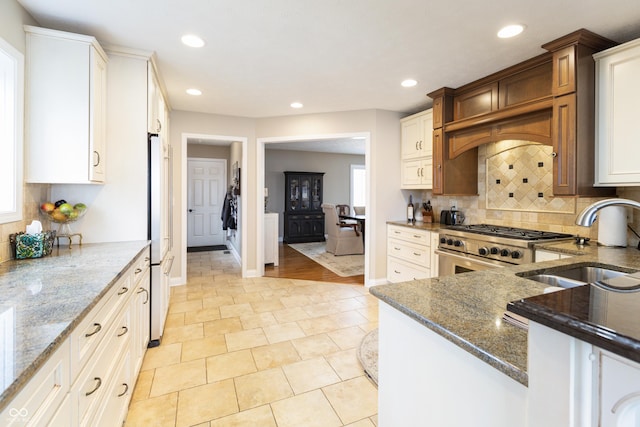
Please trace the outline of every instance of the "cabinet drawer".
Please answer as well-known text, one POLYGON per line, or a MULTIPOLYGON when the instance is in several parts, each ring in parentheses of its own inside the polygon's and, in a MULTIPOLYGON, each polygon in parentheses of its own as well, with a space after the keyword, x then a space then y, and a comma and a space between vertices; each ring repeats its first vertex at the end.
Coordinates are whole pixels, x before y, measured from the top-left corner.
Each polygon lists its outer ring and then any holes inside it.
POLYGON ((134 293, 132 290, 132 275, 129 269, 126 274, 109 290, 107 294, 80 324, 74 331, 71 336, 71 370, 72 378, 75 378, 90 357, 105 335, 110 325, 118 312, 127 302, 130 296, 134 293))
POLYGON ((104 400, 97 412, 92 424, 94 426, 103 426, 108 427, 116 425, 122 425, 125 419, 130 399, 133 391, 134 382, 131 376, 131 352, 127 350, 113 374, 104 400))
POLYGON ((20 393, 5 409, 0 415, 0 425, 7 426, 40 426, 47 425, 54 416, 62 403, 70 387, 69 362, 69 341, 65 340, 62 344, 27 384, 20 393))
POLYGON ((419 244, 430 248, 430 232, 424 230, 414 229, 407 227, 398 226, 392 225, 388 225, 388 237, 391 238, 406 241, 412 243, 419 244))
POLYGON ((95 425, 92 421, 99 405, 103 401, 117 362, 121 355, 130 344, 131 328, 131 314, 130 307, 126 307, 119 315, 118 319, 108 331, 107 337, 103 342, 100 351, 95 354, 81 373, 73 387, 78 412, 79 425, 95 425))
POLYGON ((388 240, 387 251, 387 255, 399 258, 419 265, 420 266, 428 268, 430 267, 430 249, 428 246, 420 245, 391 238, 388 240))
POLYGON ((141 279, 145 276, 145 272, 149 269, 150 261, 149 255, 146 251, 145 253, 135 260, 134 265, 130 268, 132 268, 134 288, 139 284, 141 279))
POLYGON ((420 266, 392 257, 387 257, 387 280, 392 283, 397 283, 414 280, 429 278, 430 276, 430 269, 426 267, 420 266))

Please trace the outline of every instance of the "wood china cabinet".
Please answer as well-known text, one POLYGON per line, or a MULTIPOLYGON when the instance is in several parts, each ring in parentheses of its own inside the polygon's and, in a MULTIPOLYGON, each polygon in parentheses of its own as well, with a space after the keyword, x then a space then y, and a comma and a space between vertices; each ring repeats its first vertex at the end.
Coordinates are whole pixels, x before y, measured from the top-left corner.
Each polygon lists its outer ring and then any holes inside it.
POLYGON ((283 242, 288 243, 294 243, 324 241, 324 214, 322 210, 323 196, 323 173, 311 172, 285 172, 285 196, 284 229, 283 242))

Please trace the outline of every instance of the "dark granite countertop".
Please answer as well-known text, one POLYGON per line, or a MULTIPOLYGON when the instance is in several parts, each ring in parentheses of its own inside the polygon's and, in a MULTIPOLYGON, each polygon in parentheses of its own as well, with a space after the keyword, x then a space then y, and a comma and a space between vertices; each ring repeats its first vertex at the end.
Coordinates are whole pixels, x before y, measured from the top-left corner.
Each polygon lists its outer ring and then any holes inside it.
POLYGON ((54 247, 51 256, 35 259, 8 261, 0 264, 0 311, 1 325, 5 332, 12 335, 4 337, 12 342, 12 346, 1 345, 0 350, 4 366, 0 373, 0 383, 2 387, 0 398, 0 411, 4 408, 57 348, 107 291, 113 286, 134 260, 148 245, 147 241, 74 245, 72 249, 67 246, 54 247))
MULTIPOLYGON (((460 274, 456 275, 371 287, 370 293, 467 351, 524 385, 528 385, 527 366, 527 332, 503 321, 502 316, 510 302, 523 300, 543 293, 547 285, 516 275, 541 273, 572 264, 607 265, 620 267, 629 271, 640 270, 640 252, 634 248, 613 248, 599 247, 594 244, 580 246, 567 242, 544 245, 544 249, 575 255, 571 258, 460 274)), ((630 317, 629 322, 639 322, 630 317)), ((566 333, 575 336, 575 331, 566 333)), ((563 290, 559 294, 569 291, 563 290)))

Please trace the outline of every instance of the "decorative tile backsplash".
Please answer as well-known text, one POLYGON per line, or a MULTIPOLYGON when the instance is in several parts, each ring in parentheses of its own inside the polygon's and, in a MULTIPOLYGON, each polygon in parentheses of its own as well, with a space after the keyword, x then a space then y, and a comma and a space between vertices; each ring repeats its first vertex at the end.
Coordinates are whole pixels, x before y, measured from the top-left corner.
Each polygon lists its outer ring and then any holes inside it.
POLYGON ((552 196, 553 182, 552 147, 525 141, 503 141, 499 143, 486 145, 486 208, 491 209, 542 212, 575 213, 576 204, 574 198, 556 198, 552 196))

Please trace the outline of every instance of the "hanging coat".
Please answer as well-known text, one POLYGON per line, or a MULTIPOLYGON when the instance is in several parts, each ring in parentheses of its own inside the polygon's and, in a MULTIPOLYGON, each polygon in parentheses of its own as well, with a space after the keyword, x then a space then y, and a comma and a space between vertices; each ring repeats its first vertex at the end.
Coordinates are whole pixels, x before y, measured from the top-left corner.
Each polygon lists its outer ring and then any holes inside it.
POLYGON ((234 205, 233 196, 230 190, 226 195, 224 200, 223 207, 221 214, 222 226, 223 230, 232 229, 234 230, 237 229, 236 222, 234 205))

